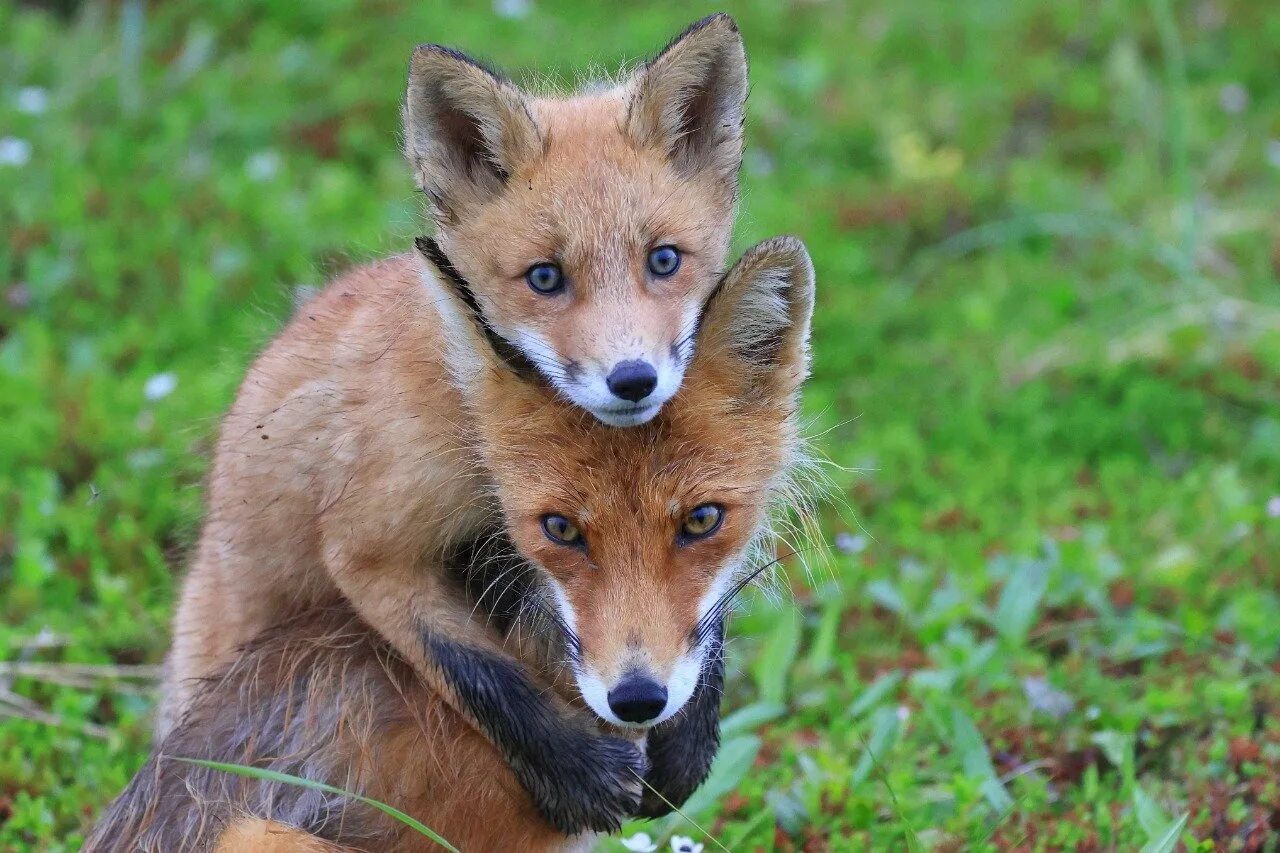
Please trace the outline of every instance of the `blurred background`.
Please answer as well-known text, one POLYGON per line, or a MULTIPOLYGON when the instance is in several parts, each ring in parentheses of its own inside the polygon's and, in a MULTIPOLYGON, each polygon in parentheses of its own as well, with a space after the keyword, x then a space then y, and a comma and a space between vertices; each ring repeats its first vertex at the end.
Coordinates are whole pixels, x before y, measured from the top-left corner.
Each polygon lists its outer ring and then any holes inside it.
MULTIPOLYGON (((822 524, 834 557, 810 576, 793 566, 782 600, 755 599, 734 625, 724 748, 711 783, 686 810, 701 828, 731 850, 972 849, 1260 849, 1280 832, 1280 22, 1273 0, 757 2, 726 4, 744 31, 752 77, 738 249, 784 231, 806 239, 819 273, 814 372, 805 407, 837 491, 822 524)), ((456 46, 526 79, 568 86, 654 52, 693 19, 718 8, 702 3, 491 2, 2 2, 0 25, 0 849, 71 849, 145 757, 155 666, 164 655, 175 583, 196 530, 211 436, 250 359, 287 316, 293 293, 362 260, 405 249, 424 226, 399 147, 398 108, 411 46, 430 40, 456 46)), ((715 844, 678 818, 645 828, 657 840, 674 832, 715 844)))

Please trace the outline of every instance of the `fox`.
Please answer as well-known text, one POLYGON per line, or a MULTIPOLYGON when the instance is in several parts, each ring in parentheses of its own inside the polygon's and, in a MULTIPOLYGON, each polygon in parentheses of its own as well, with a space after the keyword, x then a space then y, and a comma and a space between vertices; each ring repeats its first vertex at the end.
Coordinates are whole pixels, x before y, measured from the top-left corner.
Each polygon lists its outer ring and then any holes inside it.
MULTIPOLYGON (((494 414, 475 423, 473 451, 491 472, 500 513, 494 525, 449 556, 432 617, 416 626, 440 677, 429 680, 348 599, 328 602, 269 627, 197 687, 189 706, 96 828, 86 850, 240 850, 434 849, 426 838, 343 794, 245 779, 174 758, 241 763, 296 775, 389 803, 426 824, 462 849, 585 850, 602 829, 581 816, 604 805, 615 817, 662 815, 702 783, 718 746, 726 618, 738 594, 771 565, 769 519, 785 509, 805 511, 805 491, 796 481, 807 455, 798 421, 798 394, 808 371, 814 276, 808 252, 795 238, 775 238, 752 249, 719 282, 702 313, 699 345, 681 389, 654 420, 624 431, 610 427, 509 365, 485 330, 483 316, 444 270, 426 278, 449 321, 443 327, 456 385, 468 406, 494 414), (532 760, 547 769, 535 786, 520 770, 532 760), (545 803, 552 798, 577 817, 559 821, 545 803), (618 757, 635 788, 617 784, 618 757)), ((421 240, 421 262, 434 263, 421 240)))
MULTIPOLYGON (((470 391, 468 347, 449 344, 459 331, 476 329, 505 374, 519 380, 532 411, 554 403, 612 430, 643 427, 679 390, 727 254, 741 160, 747 60, 733 19, 721 14, 698 22, 618 84, 565 97, 533 97, 461 53, 430 44, 413 51, 404 108, 405 150, 436 231, 413 251, 350 270, 306 303, 254 362, 221 426, 207 485, 205 517, 178 601, 156 734, 163 739, 201 682, 264 630, 312 607, 344 600, 458 711, 475 713, 444 671, 435 637, 500 651, 484 632, 449 616, 445 561, 501 517, 501 481, 478 446, 489 424, 530 417, 501 394, 480 398, 470 391)), ((654 725, 672 716, 689 693, 697 669, 691 664, 665 674, 669 701, 627 702, 620 671, 580 670, 583 691, 611 724, 654 725)), ((602 804, 599 814, 569 813, 555 789, 555 768, 492 735, 554 825, 590 829, 615 827, 619 792, 607 786, 589 801, 602 804)), ((591 736, 586 752, 615 756, 613 785, 633 796, 638 757, 613 739, 591 736)), ((541 437, 545 463, 568 451, 562 435, 550 430, 541 437)), ((565 594, 550 602, 572 623, 565 594)))
POLYGON ((741 36, 732 18, 721 13, 694 23, 655 58, 618 86, 588 89, 568 98, 531 97, 464 54, 429 44, 414 51, 404 107, 405 151, 437 232, 437 246, 466 280, 494 333, 559 392, 606 424, 623 427, 644 423, 676 392, 692 351, 698 315, 725 261, 737 202, 747 87, 747 63, 741 36))

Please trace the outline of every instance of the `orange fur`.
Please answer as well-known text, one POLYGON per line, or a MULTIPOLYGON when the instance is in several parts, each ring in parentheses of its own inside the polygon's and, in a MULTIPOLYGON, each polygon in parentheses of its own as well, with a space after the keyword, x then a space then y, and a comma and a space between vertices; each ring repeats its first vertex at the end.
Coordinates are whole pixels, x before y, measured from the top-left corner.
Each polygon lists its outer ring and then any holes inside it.
MULTIPOLYGON (((720 279, 735 194, 745 67, 733 22, 720 16, 702 23, 618 88, 564 99, 532 99, 464 59, 433 47, 415 53, 406 108, 407 152, 440 225, 439 241, 463 282, 432 256, 401 256, 351 271, 305 305, 251 368, 222 427, 209 485, 208 514, 177 613, 159 734, 164 735, 187 713, 201 679, 231 664, 244 644, 296 614, 347 605, 413 669, 425 693, 485 739, 495 737, 442 666, 430 638, 500 654, 502 644, 445 570, 450 554, 484 532, 505 527, 521 554, 538 568, 537 597, 562 627, 567 654, 521 657, 522 665, 584 700, 600 719, 620 725, 607 693, 634 672, 664 685, 665 706, 645 726, 669 720, 690 699, 714 644, 707 620, 717 621, 772 499, 781 493, 797 437, 791 415, 805 370, 813 273, 802 245, 785 239, 761 245, 720 279), (575 384, 630 348, 679 363, 678 389, 664 408, 628 430, 612 429, 585 412, 575 384), (568 295, 553 305, 516 281, 526 266, 552 255, 572 282, 568 295), (725 521, 713 537, 685 542, 678 535, 687 512, 708 502, 724 508, 725 521), (642 265, 650 246, 678 243, 685 259, 670 280, 647 279, 642 265), (525 353, 552 387, 511 370, 480 323, 525 353), (587 538, 582 550, 551 543, 542 531, 548 514, 570 517, 587 538)), ((631 763, 610 770, 636 803, 641 795, 631 763)), ((616 826, 621 814, 611 814, 588 825, 616 826)))
MULTIPOLYGON (((430 392, 449 395, 461 419, 481 411, 502 416, 467 420, 471 432, 461 446, 489 470, 509 536, 568 605, 566 620, 580 638, 581 650, 567 660, 546 660, 541 645, 514 626, 508 650, 548 683, 571 667, 582 686, 584 670, 599 680, 639 666, 662 678, 704 647, 696 623, 716 613, 710 592, 732 592, 747 546, 759 531, 766 505, 779 493, 797 438, 794 418, 797 390, 807 370, 809 319, 813 302, 812 270, 802 244, 783 237, 753 248, 724 278, 707 307, 698 353, 685 386, 654 422, 627 430, 613 430, 504 369, 473 324, 454 327, 439 348, 470 355, 470 366, 451 382, 433 381, 430 392), (685 509, 708 500, 726 508, 718 532, 698 542, 677 542, 677 527, 685 509), (542 532, 541 517, 550 510, 571 517, 587 536, 585 552, 553 543, 542 532)), ((183 716, 100 826, 89 849, 165 849, 164 840, 198 833, 234 840, 271 827, 262 823, 237 823, 241 815, 312 829, 353 847, 414 850, 421 840, 347 802, 338 816, 302 800, 167 760, 170 755, 205 757, 296 772, 392 803, 468 849, 561 849, 582 840, 554 830, 543 820, 500 753, 461 709, 453 688, 438 677, 422 677, 422 663, 402 654, 387 621, 370 621, 368 600, 332 592, 336 608, 315 617, 321 596, 310 601, 303 615, 266 632, 189 699, 183 716)), ((401 597, 395 606, 429 614, 433 631, 447 630, 476 644, 500 641, 467 600, 437 577, 439 596, 401 597)), ((361 282, 355 278, 304 309, 294 323, 323 323, 361 282)), ((455 299, 428 269, 420 291, 405 272, 404 293, 455 299)), ((414 358, 393 346, 368 363, 369 371, 394 370, 394 358, 414 358)), ((345 486, 374 490, 395 472, 389 466, 345 486)), ((283 459, 307 436, 284 433, 283 459)), ((381 434, 394 434, 401 418, 387 410, 381 434)), ((410 422, 418 399, 398 400, 410 422)), ((240 475, 260 475, 265 489, 273 474, 251 468, 240 475)), ((384 265, 377 281, 408 266, 384 265)), ((249 447, 260 429, 244 423, 249 447)), ((299 591, 296 577, 279 594, 299 591)), ((565 721, 586 715, 566 708, 565 721)), ((438 471, 435 459, 419 471, 438 471)), ((283 844, 303 843, 288 833, 283 844)))
POLYGON ((273 821, 250 818, 245 818, 231 825, 219 839, 215 853, 243 853, 250 850, 259 853, 331 853, 342 848, 322 841, 309 834, 273 821))
MULTIPOLYGON (((207 516, 179 604, 158 732, 164 733, 181 712, 197 679, 228 661, 241 644, 292 613, 345 598, 446 696, 452 695, 421 648, 422 625, 483 645, 485 635, 450 615, 439 565, 450 549, 498 517, 492 480, 473 444, 481 421, 508 417, 501 405, 489 412, 465 407, 456 383, 457 355, 446 346, 439 294, 424 285, 416 259, 401 256, 351 271, 306 305, 252 366, 222 426, 209 484, 207 516)), ((407 154, 439 225, 439 240, 473 287, 490 323, 514 341, 522 328, 539 339, 529 354, 554 379, 572 368, 580 376, 603 366, 612 347, 675 351, 674 340, 705 300, 723 262, 732 218, 746 65, 733 21, 721 15, 703 22, 619 87, 569 98, 531 98, 457 54, 430 46, 415 51, 405 112, 407 154), (550 252, 560 259, 574 284, 573 297, 547 302, 518 280, 524 269, 550 252), (651 240, 677 240, 688 252, 678 274, 660 285, 635 277, 651 240), (729 118, 739 124, 710 138, 658 118, 681 110, 704 123, 729 118)))

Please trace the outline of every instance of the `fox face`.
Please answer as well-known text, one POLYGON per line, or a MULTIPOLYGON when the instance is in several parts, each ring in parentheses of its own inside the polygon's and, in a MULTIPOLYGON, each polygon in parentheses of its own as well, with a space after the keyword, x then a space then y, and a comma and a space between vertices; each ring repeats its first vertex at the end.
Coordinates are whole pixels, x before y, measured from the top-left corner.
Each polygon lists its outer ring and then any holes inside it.
POLYGON ((534 97, 456 52, 428 44, 413 55, 404 115, 407 156, 438 228, 437 242, 468 287, 490 326, 568 400, 610 426, 632 426, 649 421, 678 390, 692 354, 700 313, 723 268, 734 215, 747 78, 742 41, 733 20, 721 14, 699 22, 620 84, 566 97, 534 97))
MULTIPOLYGON (((708 654, 718 647, 723 613, 752 567, 746 564, 770 504, 784 491, 798 441, 795 413, 797 393, 808 367, 808 330, 813 301, 813 275, 808 256, 800 241, 782 237, 753 248, 722 280, 707 304, 698 348, 681 389, 650 423, 621 432, 600 425, 573 406, 503 368, 459 307, 453 350, 472 367, 459 377, 467 404, 482 412, 476 446, 493 478, 512 542, 538 568, 564 634, 580 693, 598 716, 616 725, 650 726, 672 717, 691 696, 708 654)), ((457 304, 458 297, 428 269, 426 279, 438 288, 443 302, 457 304)))

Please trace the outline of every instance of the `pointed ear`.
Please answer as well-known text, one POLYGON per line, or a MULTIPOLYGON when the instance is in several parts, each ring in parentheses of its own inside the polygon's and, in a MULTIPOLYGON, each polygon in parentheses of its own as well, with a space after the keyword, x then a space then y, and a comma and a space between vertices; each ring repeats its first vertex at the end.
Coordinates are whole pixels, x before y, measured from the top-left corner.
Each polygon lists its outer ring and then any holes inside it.
POLYGON ((640 145, 664 150, 678 167, 690 174, 710 169, 736 193, 738 172, 742 161, 742 128, 747 90, 747 63, 740 33, 732 17, 719 13, 694 23, 652 60, 636 71, 631 84, 633 92, 627 122, 628 133, 640 145))
POLYGON ((441 329, 447 345, 449 367, 456 387, 466 392, 486 373, 501 371, 525 382, 542 382, 536 368, 516 347, 499 335, 489 322, 468 282, 458 273, 433 239, 419 236, 414 242, 421 264, 422 280, 441 319, 441 329))
POLYGON ((524 95, 513 85, 461 53, 436 45, 417 46, 412 56, 403 115, 406 155, 411 164, 417 185, 430 198, 434 214, 451 220, 460 208, 484 202, 501 189, 515 169, 540 154, 542 142, 524 95))
POLYGON ((809 337, 814 301, 814 271, 805 245, 795 237, 779 237, 761 243, 747 251, 723 279, 706 306, 697 351, 724 364, 742 376, 752 394, 773 401, 791 400, 810 371, 809 337))

